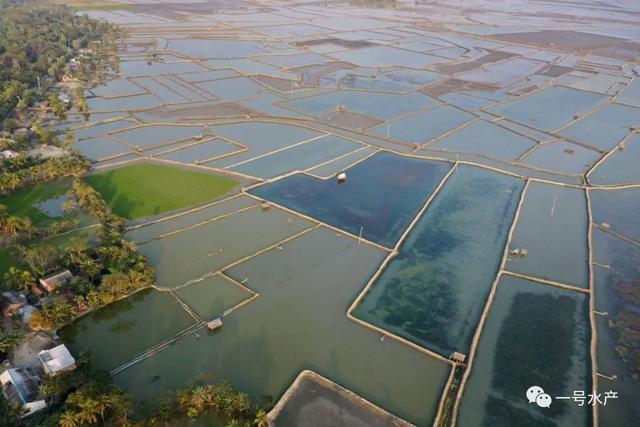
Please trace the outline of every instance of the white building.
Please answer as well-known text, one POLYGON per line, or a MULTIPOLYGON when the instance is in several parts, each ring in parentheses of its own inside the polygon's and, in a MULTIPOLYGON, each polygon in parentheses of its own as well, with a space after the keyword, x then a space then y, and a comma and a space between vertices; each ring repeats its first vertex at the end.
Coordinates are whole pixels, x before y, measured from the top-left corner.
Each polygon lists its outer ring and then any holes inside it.
POLYGON ((27 416, 46 407, 46 400, 37 399, 38 394, 39 378, 31 373, 25 368, 13 368, 5 371, 0 375, 0 382, 2 386, 2 392, 5 398, 12 406, 16 406, 22 408, 23 412, 23 416, 27 416))
POLYGON ((65 371, 69 371, 75 369, 76 366, 74 358, 64 344, 58 346, 51 349, 39 352, 37 356, 41 363, 46 374, 53 376, 65 371))

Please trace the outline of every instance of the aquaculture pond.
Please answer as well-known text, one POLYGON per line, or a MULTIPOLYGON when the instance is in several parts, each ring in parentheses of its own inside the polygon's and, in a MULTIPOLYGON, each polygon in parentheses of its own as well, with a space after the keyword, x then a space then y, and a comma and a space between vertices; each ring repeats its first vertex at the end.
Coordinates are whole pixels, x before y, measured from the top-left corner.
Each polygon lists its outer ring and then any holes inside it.
POLYGON ((251 193, 355 234, 389 247, 393 247, 426 200, 452 166, 446 163, 404 157, 385 152, 377 154, 348 170, 346 182, 340 183, 335 180, 323 180, 302 174, 297 174, 269 184, 252 189, 251 193))
POLYGON ((640 392, 640 344, 637 338, 640 333, 640 316, 638 310, 640 275, 640 249, 599 229, 594 229, 594 241, 595 308, 599 314, 595 317, 598 336, 597 349, 598 371, 605 376, 599 376, 599 392, 604 393, 611 391, 618 392, 618 399, 610 399, 606 406, 600 407, 600 424, 607 427, 631 425, 640 418, 640 408, 637 404, 637 397, 640 392))
POLYGON ((466 353, 501 260, 508 233, 524 183, 512 177, 473 167, 460 166, 442 188, 401 247, 399 255, 392 260, 354 312, 355 316, 397 334, 448 357, 455 351, 466 353))
POLYGON ((172 294, 149 289, 137 293, 124 300, 111 304, 104 308, 86 315, 70 325, 61 329, 58 334, 76 355, 87 347, 93 353, 93 362, 102 369, 110 370, 134 357, 148 348, 172 336, 197 322, 184 310, 172 294))
POLYGON ((497 291, 481 336, 477 354, 472 373, 464 391, 458 419, 458 426, 506 427, 519 426, 591 426, 591 406, 585 403, 582 407, 571 399, 557 400, 557 396, 572 397, 575 390, 584 392, 586 397, 591 391, 591 367, 589 349, 590 333, 587 296, 582 294, 503 275, 500 280, 497 291), (554 399, 547 409, 528 402, 525 392, 532 386, 539 386, 554 399))
POLYGON ((608 190, 590 190, 591 207, 594 223, 599 224, 612 231, 634 240, 640 242, 640 207, 640 188, 629 188, 614 191, 608 190))
MULTIPOLYGON (((249 393, 255 400, 267 395, 277 399, 303 369, 311 369, 333 380, 395 414, 422 425, 431 424, 450 369, 449 365, 392 340, 380 340, 380 334, 359 325, 346 317, 346 308, 387 255, 385 251, 321 227, 234 267, 224 273, 260 294, 257 299, 223 318, 224 326, 213 334, 203 333, 182 339, 172 346, 116 375, 113 379, 140 400, 152 400, 164 392, 181 387, 195 377, 229 380, 235 387, 249 393)), ((166 261, 179 264, 180 260, 166 261)))
POLYGON ((528 187, 518 221, 513 234, 509 250, 510 254, 505 265, 505 269, 535 277, 551 280, 583 288, 588 288, 588 253, 587 242, 588 224, 586 198, 583 190, 533 182, 528 187))
POLYGON ((160 235, 147 243, 139 245, 139 251, 152 263, 156 270, 156 282, 160 287, 175 288, 225 267, 231 263, 277 243, 312 226, 310 222, 275 208, 271 208, 265 211, 259 208, 254 208, 212 221, 204 221, 195 226, 184 227, 176 232, 160 235))

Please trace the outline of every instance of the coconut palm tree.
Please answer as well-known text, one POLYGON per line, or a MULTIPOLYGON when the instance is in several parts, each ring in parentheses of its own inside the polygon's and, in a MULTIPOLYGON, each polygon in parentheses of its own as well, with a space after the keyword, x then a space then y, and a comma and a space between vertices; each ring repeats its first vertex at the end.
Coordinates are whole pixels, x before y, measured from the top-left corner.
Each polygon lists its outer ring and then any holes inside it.
POLYGON ((70 410, 66 411, 61 415, 58 423, 59 427, 75 427, 79 426, 79 422, 77 414, 74 412, 70 410))
POLYGON ((269 423, 268 415, 264 409, 260 409, 257 413, 254 420, 254 424, 258 427, 268 427, 269 423))

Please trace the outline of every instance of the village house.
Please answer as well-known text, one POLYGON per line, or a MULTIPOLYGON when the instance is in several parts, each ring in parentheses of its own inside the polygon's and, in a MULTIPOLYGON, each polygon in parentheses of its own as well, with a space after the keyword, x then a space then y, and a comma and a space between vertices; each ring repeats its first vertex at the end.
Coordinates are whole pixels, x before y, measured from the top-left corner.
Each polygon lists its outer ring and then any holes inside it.
POLYGON ((9 404, 22 408, 24 413, 23 417, 30 415, 46 407, 46 401, 38 398, 38 390, 40 379, 38 376, 34 375, 26 368, 9 368, 0 375, 0 382, 2 386, 2 393, 9 404))
POLYGON ((58 346, 48 350, 44 350, 38 353, 37 356, 41 363, 45 373, 48 375, 53 376, 63 372, 72 370, 76 368, 76 361, 64 344, 58 346))
POLYGON ((39 279, 39 285, 45 292, 50 293, 54 290, 59 286, 64 284, 70 281, 73 277, 72 273, 68 269, 47 277, 39 279))

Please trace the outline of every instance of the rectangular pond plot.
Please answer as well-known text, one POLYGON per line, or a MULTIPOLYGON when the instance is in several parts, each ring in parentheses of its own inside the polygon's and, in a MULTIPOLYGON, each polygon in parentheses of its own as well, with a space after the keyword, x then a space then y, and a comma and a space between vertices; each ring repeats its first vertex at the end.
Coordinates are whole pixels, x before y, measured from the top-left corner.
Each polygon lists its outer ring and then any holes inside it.
POLYGON ((640 78, 634 78, 618 95, 616 98, 616 102, 618 103, 640 108, 640 78))
POLYGON ((475 110, 486 107, 488 105, 493 103, 493 101, 469 95, 465 93, 456 92, 452 92, 438 97, 440 100, 448 104, 468 111, 475 110))
POLYGON ((345 310, 385 257, 385 252, 370 245, 358 244, 354 239, 336 235, 335 231, 321 227, 283 245, 281 250, 274 249, 237 266, 227 273, 242 281, 247 278, 246 285, 260 293, 258 298, 225 318, 223 327, 214 334, 188 338, 115 376, 114 380, 141 400, 153 399, 164 392, 184 386, 197 375, 213 375, 218 379, 228 380, 238 389, 247 392, 254 400, 268 394, 276 400, 303 369, 313 369, 387 410, 416 424, 427 425, 433 423, 439 399, 449 373, 449 365, 392 340, 380 341, 380 335, 346 318, 345 310))
POLYGON ((401 247, 398 255, 390 263, 356 309, 354 315, 448 357, 455 351, 467 353, 475 329, 501 260, 509 228, 513 219, 523 185, 522 180, 474 167, 461 166, 454 173, 420 219, 401 247))
POLYGON ((341 184, 334 180, 323 180, 301 174, 291 176, 275 182, 255 188, 251 193, 332 225, 356 235, 362 232, 362 236, 377 243, 393 247, 426 200, 452 166, 446 163, 403 157, 386 152, 377 154, 349 170, 346 182, 341 184))
POLYGON ((265 52, 261 42, 250 40, 224 40, 202 39, 195 39, 189 38, 187 39, 177 39, 169 40, 168 49, 189 56, 201 58, 240 58, 265 52))
POLYGON ((588 288, 588 252, 587 243, 588 223, 586 198, 583 190, 569 188, 534 182, 529 185, 521 210, 518 222, 513 234, 505 269, 516 272, 583 288, 588 288), (525 256, 519 253, 524 249, 528 252, 525 256))
POLYGON ((481 83, 504 86, 509 83, 523 79, 541 69, 545 64, 542 62, 524 58, 515 58, 506 61, 488 65, 480 69, 457 75, 460 79, 481 83))
POLYGON ((543 130, 552 130, 562 126, 573 120, 575 116, 589 112, 608 101, 610 97, 563 87, 552 87, 537 92, 531 95, 519 98, 488 109, 490 113, 501 115, 518 122, 543 130))
POLYGON ((370 67, 399 66, 410 68, 422 69, 432 64, 440 62, 444 62, 442 58, 435 56, 397 48, 385 46, 377 46, 366 48, 333 53, 331 56, 340 60, 360 66, 370 67))
POLYGON ((137 125, 137 123, 123 120, 120 120, 111 122, 98 124, 91 126, 72 130, 75 137, 79 139, 83 139, 97 136, 117 131, 123 129, 133 127, 137 125))
POLYGON ((220 275, 215 275, 176 290, 177 296, 185 303, 201 318, 206 321, 222 316, 225 311, 252 297, 253 294, 220 275))
POLYGON ((591 406, 587 404, 580 406, 571 399, 557 400, 557 396, 572 397, 574 391, 584 391, 586 397, 591 391, 591 367, 589 350, 590 330, 588 312, 588 299, 586 295, 503 275, 500 281, 497 292, 482 333, 474 366, 462 398, 458 421, 459 427, 476 426, 490 427, 535 426, 588 426, 592 425, 591 406), (544 408, 528 401, 526 393, 531 386, 540 386, 552 399, 550 407, 544 408))
POLYGON ((176 141, 200 136, 203 135, 203 128, 199 126, 148 125, 125 131, 112 135, 123 140, 132 145, 143 149, 166 144, 176 141))
POLYGON ((441 74, 425 70, 398 70, 379 75, 374 75, 374 77, 363 77, 349 74, 340 81, 340 86, 358 89, 378 90, 394 92, 404 92, 416 89, 434 81, 442 77, 441 74))
POLYGON ((209 128, 213 134, 225 137, 237 142, 248 147, 249 151, 237 155, 207 163, 206 166, 224 168, 242 161, 247 160, 321 135, 323 133, 302 127, 277 123, 259 122, 247 122, 243 123, 210 126, 209 128))
POLYGON ((323 178, 327 178, 345 170, 346 170, 354 164, 378 151, 377 149, 369 146, 365 146, 343 156, 338 157, 329 163, 312 168, 307 171, 312 174, 323 178))
POLYGON ((636 241, 640 242, 640 214, 640 188, 630 188, 628 189, 599 191, 595 190, 590 190, 591 206, 594 223, 598 224, 617 233, 625 236, 636 241))
POLYGON ((272 208, 266 211, 254 209, 236 214, 218 221, 207 223, 139 246, 139 250, 150 262, 156 270, 156 281, 159 286, 168 288, 180 286, 203 275, 217 270, 231 263, 281 241, 311 226, 310 222, 278 209, 272 208))
POLYGON ((480 121, 470 125, 431 145, 430 147, 436 149, 440 149, 448 151, 474 153, 502 160, 515 160, 536 144, 535 141, 519 135, 487 121, 480 121))
POLYGON ((281 77, 296 80, 298 79, 298 73, 285 71, 275 66, 253 60, 246 58, 238 58, 236 59, 211 59, 203 62, 211 68, 220 69, 230 68, 245 74, 263 74, 277 77, 281 77))
POLYGON ((195 210, 191 212, 179 215, 171 216, 166 219, 160 218, 146 225, 129 230, 126 234, 127 239, 132 240, 138 243, 144 242, 162 235, 168 233, 185 228, 222 216, 231 214, 239 210, 258 205, 258 200, 242 195, 223 202, 217 203, 210 206, 195 210))
POLYGON ((625 142, 623 149, 618 148, 589 174, 589 180, 592 184, 601 185, 630 184, 640 182, 640 169, 638 166, 640 163, 640 134, 635 134, 625 142))
POLYGON ((573 140, 584 143, 599 149, 607 151, 612 149, 628 135, 633 127, 640 126, 640 109, 616 104, 612 103, 573 124, 559 132, 560 135, 570 138, 573 140))
POLYGON ((171 73, 171 74, 206 71, 207 69, 195 63, 188 62, 174 63, 146 62, 148 61, 134 60, 136 61, 122 61, 120 64, 120 68, 126 77, 131 77, 146 76, 171 73))
POLYGON ((238 77, 229 79, 208 81, 194 84, 199 88, 224 101, 237 101, 252 98, 257 96, 259 90, 263 88, 261 85, 246 77, 238 77))
POLYGON ((102 159, 106 159, 117 156, 133 152, 132 148, 111 137, 105 135, 99 137, 91 138, 79 141, 73 143, 74 148, 80 151, 81 154, 93 161, 97 161, 102 159))
POLYGON ((334 135, 328 135, 307 143, 303 144, 241 164, 237 166, 231 166, 230 170, 262 178, 272 178, 294 170, 304 170, 315 165, 325 162, 341 155, 346 154, 362 147, 362 145, 350 140, 345 139, 334 135))
POLYGON ((634 425, 640 417, 640 408, 637 403, 637 397, 640 392, 639 373, 637 359, 639 348, 637 337, 639 332, 640 317, 638 313, 638 283, 640 279, 640 249, 598 229, 594 229, 594 263, 595 285, 595 310, 605 314, 596 315, 598 372, 608 377, 615 377, 614 381, 599 376, 599 392, 604 393, 612 390, 618 393, 618 399, 608 400, 606 406, 600 406, 600 425, 607 427, 634 425))
POLYGON ((594 150, 589 149, 579 145, 564 141, 554 141, 540 144, 523 157, 520 163, 545 170, 568 174, 580 175, 587 171, 592 164, 597 161, 601 154, 594 150))
POLYGON ((92 361, 97 368, 109 370, 129 360, 152 346, 156 345, 194 324, 196 320, 188 314, 171 294, 154 290, 144 290, 133 295, 124 300, 113 303, 99 310, 86 315, 59 331, 60 336, 76 355, 85 348, 91 349, 93 356, 92 361))
POLYGON ((93 112, 98 111, 98 112, 103 111, 107 112, 112 111, 128 111, 145 109, 160 105, 164 102, 157 97, 150 94, 143 95, 123 97, 119 98, 112 98, 108 99, 96 97, 87 98, 89 110, 93 112))
POLYGON ((158 157, 171 160, 189 163, 202 163, 221 156, 243 151, 243 149, 237 145, 231 144, 224 140, 218 138, 213 140, 190 145, 184 148, 163 154, 159 154, 158 157))
POLYGON ((234 70, 230 69, 220 69, 220 70, 191 73, 180 74, 178 77, 183 80, 190 83, 195 83, 213 80, 215 80, 241 76, 241 74, 234 70))
POLYGON ((294 99, 281 104, 287 107, 310 115, 319 116, 331 112, 342 110, 354 112, 385 120, 415 112, 436 104, 438 101, 426 95, 416 92, 408 94, 399 94, 341 90, 339 91, 294 99))
POLYGON ((104 84, 101 84, 90 89, 91 92, 97 96, 108 98, 123 96, 140 95, 147 92, 142 88, 134 84, 127 79, 119 79, 112 80, 104 84))
POLYGON ((376 136, 380 136, 409 143, 423 144, 456 128, 473 119, 474 116, 462 110, 445 105, 388 123, 382 124, 369 130, 368 133, 376 136))
POLYGON ((155 95, 163 101, 167 103, 183 103, 189 101, 189 99, 170 89, 163 85, 157 81, 150 77, 142 77, 133 79, 131 79, 141 86, 146 88, 150 92, 155 95))
POLYGON ((154 79, 171 90, 180 94, 190 101, 202 101, 211 99, 212 97, 192 84, 183 82, 173 75, 163 75, 159 76, 155 76, 154 79))
POLYGON ((329 57, 313 53, 299 53, 301 54, 281 55, 263 55, 254 57, 255 60, 283 68, 289 68, 314 64, 321 64, 332 60, 329 57))

